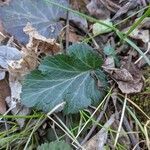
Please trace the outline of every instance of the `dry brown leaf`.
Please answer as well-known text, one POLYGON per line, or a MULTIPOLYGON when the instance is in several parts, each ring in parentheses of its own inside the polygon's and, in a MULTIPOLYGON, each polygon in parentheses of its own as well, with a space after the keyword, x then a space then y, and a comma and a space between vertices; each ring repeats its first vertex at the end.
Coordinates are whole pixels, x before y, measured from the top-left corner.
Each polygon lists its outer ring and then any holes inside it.
POLYGON ((124 68, 118 69, 114 69, 112 75, 112 76, 115 80, 117 83, 119 88, 122 92, 123 93, 129 94, 132 93, 136 93, 141 92, 141 91, 143 87, 143 83, 142 76, 139 70, 138 70, 132 63, 128 69, 125 69, 128 67, 124 66, 124 68))
POLYGON ((9 65, 8 68, 9 73, 14 76, 19 77, 23 76, 27 74, 31 71, 35 69, 37 67, 38 63, 38 58, 37 54, 33 51, 31 51, 27 49, 23 48, 22 50, 23 54, 23 58, 17 61, 10 61, 8 65, 9 65))
MULTIPOLYGON (((8 106, 12 113, 13 114, 22 115, 26 115, 30 113, 30 112, 29 108, 25 108, 27 107, 21 105, 20 100, 20 95, 22 91, 22 88, 21 81, 24 75, 28 74, 28 73, 36 68, 38 64, 38 57, 36 53, 31 49, 22 48, 22 58, 19 60, 14 61, 14 60, 9 62, 8 64, 9 80, 9 84, 11 91, 11 96, 6 98, 6 101, 8 106)), ((23 119, 16 119, 16 120, 20 127, 21 129, 24 125, 25 121, 25 119, 21 118, 23 119)))
POLYGON ((89 0, 79 0, 81 1, 77 0, 70 0, 70 3, 72 7, 72 9, 77 10, 81 12, 81 11, 87 13, 87 10, 85 6, 91 1, 89 0))
POLYGON ((32 26, 30 23, 26 23, 28 24, 24 27, 23 31, 28 35, 29 35, 29 42, 26 46, 27 49, 31 49, 35 51, 35 52, 39 54, 40 53, 50 54, 54 54, 60 52, 60 44, 56 43, 56 40, 54 39, 47 38, 39 34, 35 28, 33 27, 32 26))
POLYGON ((91 1, 87 6, 87 8, 91 15, 99 19, 104 20, 110 18, 110 12, 104 5, 101 1, 97 0, 91 0, 91 1))
POLYGON ((81 41, 82 37, 83 36, 78 35, 75 31, 76 30, 72 27, 71 26, 69 33, 69 42, 75 43, 81 41))
POLYGON ((0 114, 4 114, 6 111, 6 105, 5 100, 7 96, 10 96, 10 89, 8 83, 6 79, 2 80, 0 82, 0 114))
MULTIPOLYGON (((69 12, 68 17, 70 21, 71 22, 76 25, 76 26, 82 30, 86 30, 88 28, 88 24, 86 19, 80 16, 75 14, 76 13, 69 12)), ((88 0, 81 0, 79 1, 75 0, 71 0, 70 3, 71 8, 80 12, 86 13, 88 12, 86 8, 86 4, 90 1, 88 0)))
MULTIPOLYGON (((8 96, 6 99, 6 102, 8 106, 11 111, 12 114, 17 115, 28 115, 30 112, 29 108, 26 107, 21 105, 20 100, 21 99, 20 95, 22 91, 22 87, 20 79, 21 79, 20 77, 16 77, 11 75, 10 73, 9 76, 9 84, 11 95, 12 96, 8 96)), ((16 119, 17 122, 21 129, 24 126, 25 120, 24 118, 23 118, 16 119)))

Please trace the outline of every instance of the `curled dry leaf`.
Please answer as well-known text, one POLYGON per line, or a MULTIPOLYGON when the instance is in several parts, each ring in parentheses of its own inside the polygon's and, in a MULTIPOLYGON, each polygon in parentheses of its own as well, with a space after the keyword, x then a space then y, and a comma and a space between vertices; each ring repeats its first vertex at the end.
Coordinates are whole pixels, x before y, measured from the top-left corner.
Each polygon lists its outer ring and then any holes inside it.
POLYGON ((129 94, 132 93, 137 93, 141 91, 143 86, 143 83, 142 76, 139 70, 132 64, 131 63, 130 68, 126 69, 127 67, 124 66, 124 68, 118 69, 114 69, 112 75, 112 76, 115 80, 117 83, 119 88, 122 92, 123 93, 129 94))
POLYGON ((29 35, 29 43, 26 45, 27 49, 31 49, 35 51, 36 53, 40 53, 53 54, 60 52, 60 44, 56 43, 55 39, 47 38, 39 34, 35 28, 33 27, 32 26, 30 23, 26 23, 28 24, 24 27, 23 31, 28 35, 29 35))
POLYGON ((10 96, 10 89, 8 83, 6 79, 2 80, 0 82, 0 114, 4 114, 6 111, 6 107, 5 98, 8 96, 10 96))

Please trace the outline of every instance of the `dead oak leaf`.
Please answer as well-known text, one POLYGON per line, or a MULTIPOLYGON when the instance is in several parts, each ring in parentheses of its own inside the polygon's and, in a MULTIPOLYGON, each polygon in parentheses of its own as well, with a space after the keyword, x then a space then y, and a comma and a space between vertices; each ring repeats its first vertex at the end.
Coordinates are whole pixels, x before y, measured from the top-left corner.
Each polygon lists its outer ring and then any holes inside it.
POLYGON ((41 53, 50 54, 54 54, 59 52, 60 50, 60 45, 57 43, 56 43, 55 39, 47 38, 39 34, 35 28, 33 27, 32 26, 30 23, 26 23, 28 24, 24 27, 23 31, 28 35, 29 35, 29 41, 27 45, 26 44, 27 49, 31 49, 35 51, 35 52, 40 54, 41 53))

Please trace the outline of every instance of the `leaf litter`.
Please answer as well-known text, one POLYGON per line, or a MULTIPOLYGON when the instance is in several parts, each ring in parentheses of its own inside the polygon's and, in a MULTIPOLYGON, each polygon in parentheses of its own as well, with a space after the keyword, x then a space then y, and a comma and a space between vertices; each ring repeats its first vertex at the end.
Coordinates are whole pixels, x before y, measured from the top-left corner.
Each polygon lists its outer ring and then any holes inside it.
MULTIPOLYGON (((15 39, 12 44, 3 44, 4 37, 0 35, 0 109, 0 113, 5 115, 8 109, 13 114, 26 116, 34 109, 28 108, 33 106, 44 111, 48 112, 62 102, 66 102, 63 109, 65 113, 76 113, 86 107, 86 111, 91 113, 93 109, 97 109, 92 104, 98 104, 103 97, 103 93, 106 89, 106 83, 113 87, 118 93, 127 94, 139 93, 143 90, 144 84, 144 79, 141 72, 142 68, 146 63, 144 59, 135 52, 133 52, 134 49, 119 41, 117 36, 111 30, 107 31, 107 28, 98 23, 90 24, 86 19, 70 13, 67 19, 67 11, 58 7, 51 5, 47 5, 47 1, 27 0, 28 1, 11 0, 8 5, 3 5, 0 10, 0 15, 4 28, 0 27, 1 31, 10 38, 11 34, 15 39), (89 53, 86 46, 74 47, 71 52, 67 49, 65 54, 63 54, 65 39, 65 30, 67 27, 62 28, 68 18, 69 22, 66 26, 69 26, 69 44, 82 41, 86 35, 92 34, 92 42, 87 40, 92 47, 97 44, 99 48, 97 50, 93 49, 89 53), (104 61, 103 67, 97 60, 99 55, 97 51, 103 55, 104 61), (57 38, 61 36, 59 43, 57 38), (34 4, 35 7, 29 7, 34 4), (107 74, 108 80, 105 79, 107 74), (100 69, 104 70, 105 74, 100 69), (42 59, 44 55, 46 58, 42 59), (3 93, 3 88, 5 92, 3 93)), ((111 26, 122 19, 121 18, 127 17, 139 7, 148 3, 147 1, 129 1, 94 0, 92 1, 84 0, 80 2, 73 2, 71 0, 71 6, 75 9, 95 17, 99 20, 111 26)), ((107 126, 117 130, 118 123, 115 128, 114 124, 119 121, 119 116, 112 119, 113 112, 119 112, 122 108, 116 93, 116 101, 113 108, 111 101, 108 104, 108 111, 105 111, 106 115, 100 123, 104 126, 101 128, 97 127, 93 132, 89 140, 84 147, 87 149, 97 149, 114 148, 112 138, 114 139, 105 127, 110 120, 111 123, 107 126)), ((150 42, 149 31, 149 16, 143 20, 143 21, 129 36, 137 45, 138 47, 142 48, 143 53, 149 57, 149 46, 150 42)), ((125 33, 138 17, 136 15, 129 20, 125 21, 117 27, 125 33)), ((129 117, 122 127, 122 131, 126 131, 131 133, 135 130, 133 121, 127 113, 129 117)), ((128 149, 135 145, 135 141, 139 142, 137 137, 133 138, 129 134, 124 142, 128 143, 128 149)), ((25 119, 21 118, 16 120, 21 129, 25 126, 25 119)), ((69 7, 67 0, 59 1, 55 0, 58 4, 69 7)), ((58 127, 53 127, 55 134, 58 127)), ((46 136, 42 134, 42 140, 46 136)), ((92 127, 93 122, 88 126, 92 127)), ((119 139, 119 144, 123 144, 119 139)), ((85 136, 86 131, 82 134, 85 136)), ((46 122, 47 126, 50 122, 46 122)), ((81 140, 84 140, 81 135, 81 140)), ((81 43, 76 45, 83 45, 81 43)), ((122 135, 119 136, 121 140, 122 135)))

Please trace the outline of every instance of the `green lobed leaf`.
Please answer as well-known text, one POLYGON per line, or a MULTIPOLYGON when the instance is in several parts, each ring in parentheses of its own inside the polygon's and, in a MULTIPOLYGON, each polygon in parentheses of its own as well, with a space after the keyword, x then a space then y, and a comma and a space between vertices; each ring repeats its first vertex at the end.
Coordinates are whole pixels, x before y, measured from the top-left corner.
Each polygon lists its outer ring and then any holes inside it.
POLYGON ((40 146, 38 146, 37 150, 71 150, 73 149, 69 146, 71 145, 69 145, 63 141, 54 141, 56 142, 46 143, 45 143, 40 146))
MULTIPOLYGON (((0 17, 7 32, 13 35, 19 41, 25 43, 27 43, 28 39, 28 37, 23 31, 23 29, 29 21, 32 25, 32 26, 36 28, 39 33, 48 38, 56 38, 59 34, 62 28, 62 26, 59 20, 61 18, 65 18, 66 16, 66 11, 60 8, 55 6, 49 5, 43 0, 11 0, 9 5, 0 6, 0 17)), ((61 5, 68 6, 68 4, 67 0, 51 0, 61 5)))
POLYGON ((47 57, 44 59, 38 69, 32 72, 26 78, 23 85, 22 96, 22 103, 29 107, 35 107, 46 112, 48 112, 56 106, 64 101, 67 102, 64 109, 65 113, 77 113, 80 109, 87 108, 89 105, 98 103, 103 96, 103 92, 98 90, 97 84, 92 75, 93 71, 99 72, 99 75, 103 75, 99 69, 102 64, 102 59, 98 53, 94 52, 92 48, 86 44, 75 44, 69 47, 67 51, 67 55, 61 54, 55 56, 47 57))

